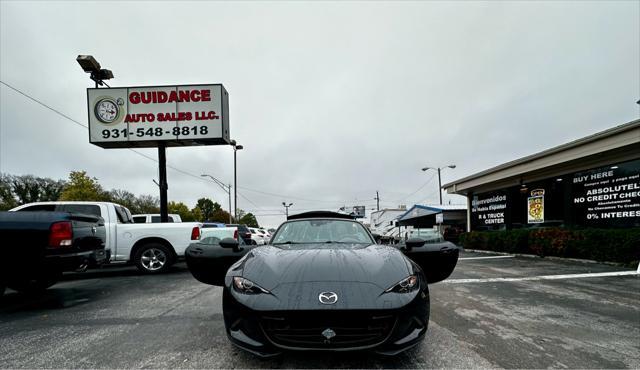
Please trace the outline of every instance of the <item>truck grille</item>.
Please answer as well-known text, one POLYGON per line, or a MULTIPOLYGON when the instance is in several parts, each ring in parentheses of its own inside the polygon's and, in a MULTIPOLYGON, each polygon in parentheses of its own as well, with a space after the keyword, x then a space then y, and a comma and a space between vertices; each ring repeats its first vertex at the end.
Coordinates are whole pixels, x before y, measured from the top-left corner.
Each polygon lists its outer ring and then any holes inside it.
POLYGON ((280 312, 272 314, 266 314, 261 317, 261 327, 270 341, 277 345, 293 348, 310 349, 324 349, 370 347, 383 342, 389 335, 395 324, 395 317, 388 313, 374 314, 370 312, 346 311, 297 311, 293 312, 280 312))

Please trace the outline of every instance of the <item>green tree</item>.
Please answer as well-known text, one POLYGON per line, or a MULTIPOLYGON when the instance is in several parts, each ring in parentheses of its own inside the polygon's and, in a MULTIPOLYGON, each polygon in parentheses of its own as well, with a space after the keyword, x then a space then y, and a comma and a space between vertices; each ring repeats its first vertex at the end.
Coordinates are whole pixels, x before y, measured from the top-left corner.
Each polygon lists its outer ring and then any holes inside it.
POLYGON ((187 205, 181 202, 176 202, 172 201, 168 203, 168 212, 180 215, 181 219, 185 222, 196 221, 196 220, 193 214, 189 209, 187 205))
POLYGON ((137 209, 136 196, 132 193, 128 191, 124 190, 117 189, 113 189, 108 192, 109 201, 119 204, 127 208, 134 214, 142 213, 137 209))
POLYGON ((57 201, 60 197, 63 190, 67 183, 63 180, 55 180, 48 178, 43 178, 37 177, 36 180, 39 185, 40 189, 39 197, 39 201, 57 201))
POLYGON ((194 221, 204 221, 203 215, 201 209, 196 206, 191 210, 192 216, 193 214, 194 221))
POLYGON ((247 226, 252 227, 258 228, 259 226, 256 218, 252 213, 248 213, 243 216, 243 217, 239 219, 238 223, 242 224, 246 224, 247 226))
MULTIPOLYGON (((197 202, 196 207, 201 211, 202 215, 202 219, 203 221, 210 220, 216 208, 215 205, 218 203, 214 203, 211 199, 207 198, 200 198, 197 202)), ((220 206, 219 203, 217 209, 221 207, 220 206)))
POLYGON ((54 201, 58 199, 62 190, 65 185, 65 181, 26 175, 19 176, 4 174, 0 174, 0 210, 6 210, 22 204, 43 201, 54 201))
POLYGON ((245 216, 246 215, 246 211, 243 210, 239 208, 237 210, 237 216, 238 220, 245 216))
POLYGON ((10 175, 0 173, 0 211, 5 211, 15 207, 19 205, 16 199, 12 190, 11 179, 10 175))
POLYGON ((62 192, 59 199, 65 201, 105 201, 109 200, 108 194, 104 191, 102 187, 98 182, 97 178, 92 178, 86 175, 86 171, 72 171, 69 175, 69 180, 62 192))
POLYGON ((149 213, 154 214, 160 212, 160 203, 159 198, 149 195, 142 195, 137 197, 134 203, 135 205, 134 209, 136 209, 136 213, 146 214, 149 213))

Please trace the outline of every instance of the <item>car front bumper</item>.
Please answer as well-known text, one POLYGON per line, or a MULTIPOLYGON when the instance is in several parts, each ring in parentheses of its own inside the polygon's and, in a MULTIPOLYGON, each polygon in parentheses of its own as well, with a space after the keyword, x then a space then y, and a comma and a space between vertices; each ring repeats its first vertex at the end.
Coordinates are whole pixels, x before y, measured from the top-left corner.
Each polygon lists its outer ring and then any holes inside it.
POLYGON ((223 296, 223 307, 226 332, 229 339, 233 344, 260 357, 269 357, 276 356, 287 350, 298 351, 371 351, 383 355, 395 355, 416 345, 423 339, 428 327, 429 315, 429 296, 426 288, 421 292, 408 304, 400 308, 391 310, 320 310, 298 311, 256 311, 238 302, 226 287, 223 296))

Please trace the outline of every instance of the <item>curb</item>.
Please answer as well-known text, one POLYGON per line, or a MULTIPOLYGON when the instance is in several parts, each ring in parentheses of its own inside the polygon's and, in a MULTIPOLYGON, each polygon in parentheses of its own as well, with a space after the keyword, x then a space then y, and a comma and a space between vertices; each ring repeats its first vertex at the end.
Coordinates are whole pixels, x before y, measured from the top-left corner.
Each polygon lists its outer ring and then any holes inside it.
POLYGON ((622 266, 626 267, 630 265, 628 264, 618 262, 600 261, 590 260, 586 259, 566 258, 554 256, 548 256, 542 257, 537 255, 527 254, 518 254, 492 251, 472 249, 462 249, 466 252, 471 252, 487 254, 492 254, 510 256, 528 258, 546 259, 556 261, 567 261, 580 263, 587 264, 602 264, 614 266, 622 266))

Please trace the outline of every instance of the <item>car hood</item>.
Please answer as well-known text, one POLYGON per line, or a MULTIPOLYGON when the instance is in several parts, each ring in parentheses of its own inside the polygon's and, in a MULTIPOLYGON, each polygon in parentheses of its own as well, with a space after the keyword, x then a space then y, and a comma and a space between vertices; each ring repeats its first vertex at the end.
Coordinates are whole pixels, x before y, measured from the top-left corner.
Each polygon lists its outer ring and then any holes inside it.
POLYGON ((380 245, 314 244, 302 244, 298 245, 267 246, 255 248, 245 256, 237 267, 236 272, 242 271, 242 276, 268 290, 274 290, 279 285, 318 282, 353 282, 371 284, 375 285, 381 291, 396 283, 410 274, 411 268, 407 258, 398 250, 392 247, 380 245))

